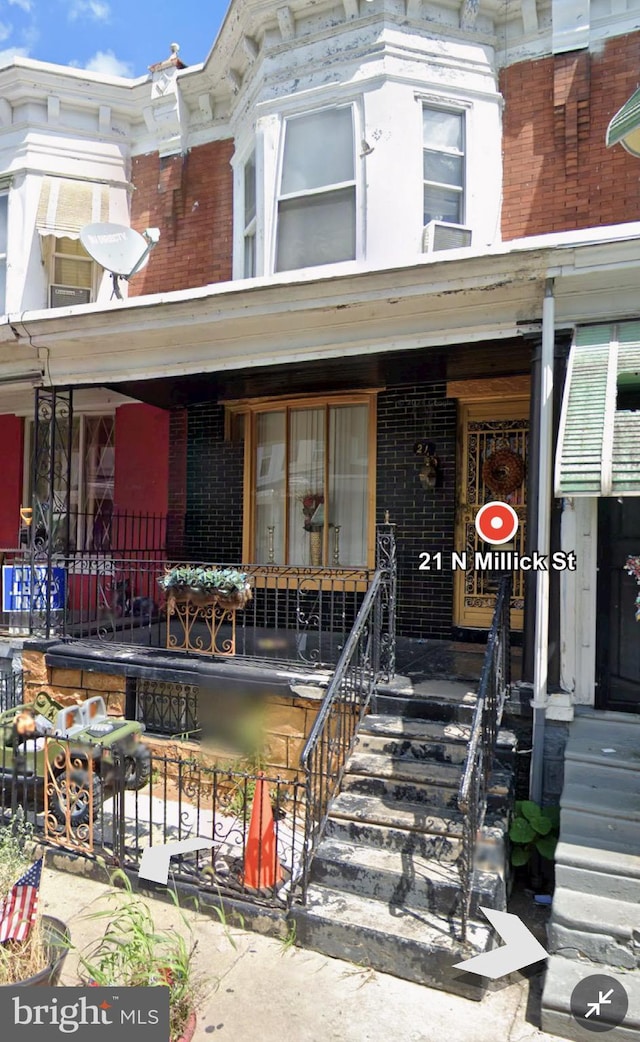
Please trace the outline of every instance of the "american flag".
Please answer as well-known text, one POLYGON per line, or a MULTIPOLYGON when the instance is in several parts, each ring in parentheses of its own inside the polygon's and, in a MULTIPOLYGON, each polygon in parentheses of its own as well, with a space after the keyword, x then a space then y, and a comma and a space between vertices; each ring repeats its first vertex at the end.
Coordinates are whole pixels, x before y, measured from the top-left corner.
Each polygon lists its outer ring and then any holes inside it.
POLYGON ((14 885, 5 899, 0 905, 0 944, 11 940, 18 941, 25 941, 37 916, 38 896, 43 863, 43 858, 39 858, 14 885))

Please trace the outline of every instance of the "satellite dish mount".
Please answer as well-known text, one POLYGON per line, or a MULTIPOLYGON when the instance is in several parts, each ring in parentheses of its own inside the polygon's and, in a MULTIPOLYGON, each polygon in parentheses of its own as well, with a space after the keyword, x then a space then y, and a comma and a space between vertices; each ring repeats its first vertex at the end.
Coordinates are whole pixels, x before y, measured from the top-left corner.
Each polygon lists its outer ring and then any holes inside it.
POLYGON ((127 281, 142 269, 148 262, 150 252, 160 239, 160 231, 156 228, 147 228, 142 235, 130 227, 108 223, 96 223, 85 226, 80 233, 80 239, 87 253, 111 275, 113 287, 112 298, 122 299, 120 280, 127 281))

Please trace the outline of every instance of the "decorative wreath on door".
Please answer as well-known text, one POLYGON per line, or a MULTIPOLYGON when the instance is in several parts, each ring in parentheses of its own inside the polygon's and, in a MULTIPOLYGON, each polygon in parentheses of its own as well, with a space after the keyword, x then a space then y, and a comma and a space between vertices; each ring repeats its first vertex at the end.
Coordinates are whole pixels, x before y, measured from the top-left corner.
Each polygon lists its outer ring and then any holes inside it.
POLYGON ((505 496, 515 491, 523 482, 525 470, 524 460, 520 455, 508 448, 502 448, 493 452, 485 459, 482 470, 482 480, 492 493, 505 496))

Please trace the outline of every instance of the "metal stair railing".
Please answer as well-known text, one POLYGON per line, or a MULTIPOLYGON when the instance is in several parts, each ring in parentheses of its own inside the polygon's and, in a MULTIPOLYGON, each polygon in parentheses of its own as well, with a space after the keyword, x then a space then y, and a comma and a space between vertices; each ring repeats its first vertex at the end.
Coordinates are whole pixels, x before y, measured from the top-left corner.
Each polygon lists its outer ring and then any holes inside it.
POLYGON ((489 633, 464 768, 458 795, 458 807, 464 816, 462 831, 462 850, 459 862, 461 890, 461 926, 462 940, 466 941, 471 909, 474 867, 479 833, 484 824, 490 778, 493 769, 498 732, 506 699, 510 688, 510 608, 512 577, 510 573, 502 577, 499 582, 492 624, 489 633))
POLYGON ((360 725, 374 697, 378 681, 383 678, 389 679, 395 673, 395 619, 396 563, 394 526, 387 524, 377 527, 377 568, 340 656, 312 729, 301 754, 301 765, 306 781, 305 835, 301 873, 301 901, 305 903, 312 859, 324 831, 332 799, 338 792, 348 758, 354 746, 360 725))

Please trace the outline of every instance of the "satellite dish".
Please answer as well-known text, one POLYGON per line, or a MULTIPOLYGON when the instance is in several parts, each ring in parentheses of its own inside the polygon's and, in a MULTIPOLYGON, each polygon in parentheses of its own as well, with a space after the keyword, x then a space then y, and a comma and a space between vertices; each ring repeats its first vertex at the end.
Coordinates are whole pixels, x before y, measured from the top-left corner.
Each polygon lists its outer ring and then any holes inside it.
POLYGON ((123 299, 118 283, 119 278, 127 280, 143 268, 148 262, 150 252, 159 239, 159 232, 155 229, 149 229, 142 235, 130 227, 109 223, 96 223, 85 226, 80 232, 80 241, 89 255, 112 275, 114 294, 118 299, 123 299))

